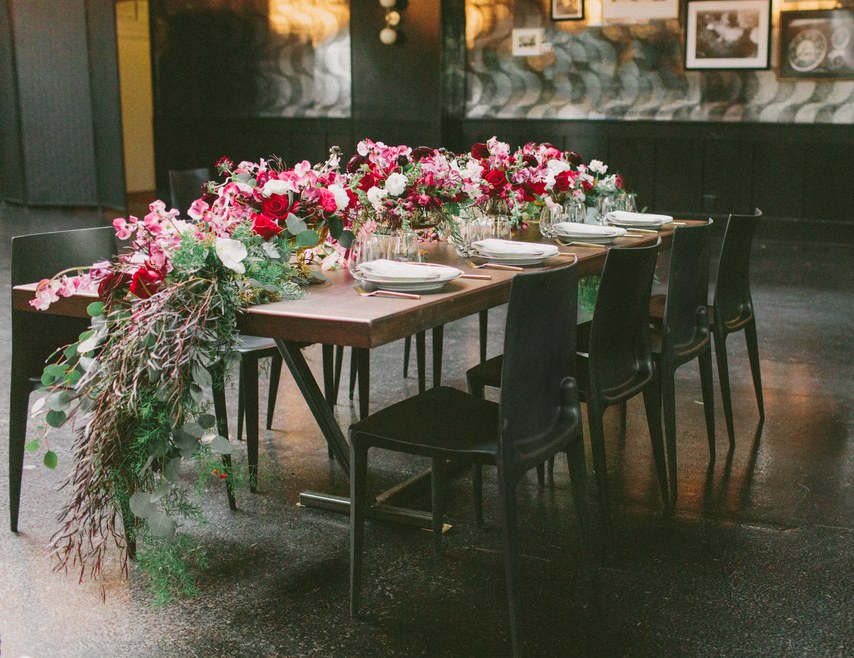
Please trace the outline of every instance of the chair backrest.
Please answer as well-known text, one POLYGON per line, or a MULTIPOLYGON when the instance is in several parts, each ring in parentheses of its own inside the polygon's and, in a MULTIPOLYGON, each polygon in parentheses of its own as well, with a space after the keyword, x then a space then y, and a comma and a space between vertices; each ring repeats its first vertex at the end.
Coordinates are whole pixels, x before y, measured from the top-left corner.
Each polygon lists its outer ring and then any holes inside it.
POLYGON ((12 238, 11 282, 13 286, 37 281, 50 277, 63 270, 77 266, 85 267, 97 261, 108 260, 118 252, 114 227, 107 226, 18 236, 12 238))
POLYGON ((647 381, 652 375, 652 361, 649 337, 649 303, 653 276, 660 244, 660 239, 653 245, 645 247, 609 249, 603 270, 590 330, 589 349, 589 364, 591 388, 608 397, 608 391, 615 391, 616 396, 627 387, 647 381))
POLYGON ((754 215, 730 215, 726 227, 719 262, 714 296, 714 303, 716 322, 729 323, 742 319, 747 319, 753 315, 753 308, 749 280, 749 271, 750 257, 753 238, 758 221, 762 216, 761 210, 756 209, 754 215))
POLYGON ((674 233, 671 247, 668 285, 663 320, 663 327, 668 344, 675 346, 685 346, 698 344, 709 338, 709 328, 706 313, 708 302, 709 266, 712 220, 708 224, 678 227, 674 233))
MULTIPOLYGON (((78 266, 86 266, 98 261, 109 259, 117 253, 115 233, 113 227, 98 227, 12 237, 11 286, 34 282, 51 277, 62 270, 78 266)), ((86 319, 51 315, 44 313, 21 311, 12 311, 13 372, 16 376, 27 377, 39 375, 44 367, 44 362, 57 348, 74 342, 89 323, 86 319)))
POLYGON ((567 413, 565 386, 574 384, 575 368, 577 298, 578 278, 575 264, 560 268, 516 275, 512 281, 506 323, 500 399, 501 433, 499 451, 504 467, 519 473, 542 461, 541 454, 549 454, 553 446, 565 440, 567 429, 580 420, 567 413))
POLYGON ((169 170, 169 178, 171 207, 179 209, 181 217, 186 217, 189 208, 193 201, 203 196, 205 191, 203 188, 204 184, 213 178, 211 168, 198 168, 185 170, 169 170))

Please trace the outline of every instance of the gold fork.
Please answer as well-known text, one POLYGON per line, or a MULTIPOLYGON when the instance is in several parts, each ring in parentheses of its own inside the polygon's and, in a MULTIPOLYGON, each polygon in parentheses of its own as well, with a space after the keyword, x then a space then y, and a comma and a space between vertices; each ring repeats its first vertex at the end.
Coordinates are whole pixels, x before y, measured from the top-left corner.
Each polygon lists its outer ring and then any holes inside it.
POLYGON ((467 264, 472 268, 477 269, 485 268, 498 269, 513 271, 524 271, 524 268, 517 266, 507 265, 495 263, 491 263, 487 262, 479 264, 474 263, 472 260, 466 260, 467 264))
POLYGON ((557 243, 563 246, 578 246, 592 248, 601 249, 605 249, 608 247, 606 245, 584 242, 578 241, 574 241, 566 242, 560 239, 556 238, 557 243))
POLYGON ((361 286, 357 285, 353 289, 361 296, 367 297, 374 296, 395 297, 400 298, 420 300, 421 296, 418 294, 381 290, 367 291, 361 286))

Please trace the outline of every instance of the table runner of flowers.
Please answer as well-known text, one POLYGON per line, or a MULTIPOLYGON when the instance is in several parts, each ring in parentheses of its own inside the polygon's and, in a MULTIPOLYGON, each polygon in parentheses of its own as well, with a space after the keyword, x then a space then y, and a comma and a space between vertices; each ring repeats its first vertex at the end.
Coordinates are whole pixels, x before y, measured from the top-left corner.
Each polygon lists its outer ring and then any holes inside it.
MULTIPOLYGON (((199 491, 211 477, 238 486, 246 481, 244 469, 230 463, 234 447, 217 427, 204 391, 222 385, 236 340, 237 313, 251 305, 302 296, 306 286, 323 280, 322 271, 342 266, 358 232, 412 229, 426 213, 438 213, 443 221, 437 231, 451 231, 461 210, 501 202, 515 225, 536 219, 543 208, 553 209, 571 200, 593 206, 597 198, 623 192, 623 181, 598 160, 585 164, 577 153, 533 142, 515 150, 494 137, 462 154, 426 147, 390 146, 366 139, 358 144, 356 153, 342 168, 340 150, 334 147, 325 163, 302 162, 289 167, 279 158, 234 164, 224 157, 217 164, 218 180, 208 182, 190 209, 172 209, 155 200, 145 218, 117 218, 112 225, 126 246, 116 259, 64 272, 38 284, 32 305, 43 311, 59 298, 97 287, 99 299, 87 308, 92 322, 76 343, 57 351, 43 371, 43 395, 34 405, 32 415, 45 413, 47 426, 59 427, 76 420, 72 470, 64 485, 70 494, 49 547, 59 569, 77 569, 81 578, 99 576, 109 545, 118 545, 125 574, 129 550, 146 571, 157 601, 198 593, 193 567, 204 567, 205 554, 189 534, 180 531, 183 520, 203 517, 178 477, 184 460, 196 462, 199 491)), ((27 443, 28 451, 44 450, 44 463, 53 469, 58 461, 46 435, 27 443)))

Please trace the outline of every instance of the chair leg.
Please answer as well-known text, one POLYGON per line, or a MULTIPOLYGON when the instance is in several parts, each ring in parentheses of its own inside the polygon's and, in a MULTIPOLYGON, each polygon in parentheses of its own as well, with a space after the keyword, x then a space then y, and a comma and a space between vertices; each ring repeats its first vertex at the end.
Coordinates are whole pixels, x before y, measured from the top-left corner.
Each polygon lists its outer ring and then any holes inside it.
MULTIPOLYGON (((218 381, 216 376, 212 388, 212 394, 218 433, 222 436, 228 438, 227 408, 225 399, 224 382, 218 381)), ((236 510, 236 500, 234 494, 232 483, 226 479, 226 490, 229 506, 231 510, 236 510)), ((230 454, 223 456, 223 463, 229 466, 231 465, 230 454)))
POLYGON ((486 362, 487 351, 488 329, 488 310, 479 311, 479 353, 480 363, 486 362))
POLYGON ((711 349, 708 349, 698 357, 705 418, 709 448, 710 463, 714 462, 716 457, 715 434, 714 401, 712 363, 711 349))
POLYGON ((258 358, 244 356, 241 365, 241 387, 243 391, 247 452, 247 458, 249 470, 249 485, 251 493, 257 492, 257 484, 259 445, 259 429, 258 425, 259 411, 258 380, 258 358))
POLYGON ((714 345, 724 411, 725 418, 730 446, 730 449, 734 448, 735 442, 733 416, 730 386, 726 348, 726 335, 721 331, 716 331, 714 335, 714 345))
POLYGON ((367 505, 367 449, 360 446, 353 445, 351 449, 350 510, 350 616, 355 616, 358 612, 360 601, 363 554, 364 524, 367 505))
POLYGON ((521 656, 521 640, 520 629, 521 603, 519 599, 517 578, 518 564, 518 539, 517 524, 516 487, 515 483, 508 482, 508 474, 504 472, 499 462, 498 469, 498 493, 500 509, 499 513, 503 547, 510 627, 514 656, 521 656))
POLYGON ((484 391, 485 387, 482 382, 473 377, 470 372, 467 375, 467 384, 468 390, 470 394, 481 399, 484 399, 484 391))
POLYGON ((667 454, 667 463, 669 475, 670 500, 675 502, 677 495, 677 458, 675 412, 675 390, 674 373, 669 364, 657 367, 660 384, 664 422, 664 432, 667 454))
POLYGON ((25 377, 13 376, 10 382, 11 393, 10 398, 9 437, 9 491, 10 513, 10 527, 12 532, 18 532, 18 525, 22 484, 23 467, 26 438, 29 397, 32 389, 25 377))
POLYGON ((433 378, 433 387, 437 387, 441 385, 443 349, 444 325, 440 325, 432 329, 432 356, 433 378))
POLYGON ((765 416, 760 367, 760 363, 756 330, 755 319, 745 326, 745 335, 749 360, 756 398, 759 412, 760 422, 764 422, 765 416))
POLYGON ((340 381, 342 369, 344 348, 343 346, 339 345, 335 347, 334 372, 334 396, 337 401, 340 386, 340 381))
POLYGON ((238 398, 237 421, 236 441, 243 441, 243 428, 246 411, 245 406, 245 387, 244 364, 244 357, 241 358, 238 374, 238 398))
POLYGON ((411 342, 412 344, 411 336, 407 336, 404 340, 403 370, 403 377, 406 378, 408 377, 408 372, 411 353, 411 342))
POLYGON ((283 361, 281 355, 277 354, 271 357, 269 380, 266 426, 267 430, 271 430, 274 416, 283 361))
POLYGON ((584 563, 588 568, 592 550, 591 529, 591 520, 587 489, 587 477, 583 437, 579 435, 577 439, 572 440, 566 451, 566 456, 575 506, 580 528, 584 563))
MULTIPOLYGON (((324 396, 329 407, 334 410, 335 405, 337 404, 338 390, 338 385, 340 374, 340 359, 336 359, 339 355, 343 359, 343 347, 324 344, 322 346, 322 363, 324 390, 324 396), (335 354, 335 350, 339 350, 339 354, 335 354), (336 367, 338 370, 336 374, 336 367)), ((334 454, 330 445, 328 445, 327 455, 329 459, 334 459, 334 454)))
POLYGON ((480 527, 483 523, 482 494, 482 473, 483 465, 475 462, 472 466, 472 486, 474 510, 476 525, 480 527))
POLYGON ((601 498, 605 518, 609 523, 611 514, 608 486, 608 479, 606 462, 604 428, 602 420, 602 410, 596 405, 588 403, 588 422, 590 429, 590 441, 597 486, 601 498))
POLYGON ((439 555, 441 552, 441 547, 444 522, 444 500, 445 478, 445 460, 442 458, 432 458, 431 479, 432 518, 433 546, 434 555, 439 555))
POLYGON ((619 430, 621 439, 625 439, 627 430, 627 401, 624 400, 618 404, 619 414, 619 430))
POLYGON ((359 402, 359 419, 365 418, 369 413, 370 383, 370 350, 367 348, 354 348, 358 364, 357 368, 358 374, 359 402))
POLYGON ((541 489, 545 487, 545 462, 540 462, 536 467, 538 485, 541 489))
POLYGON ((419 394, 425 393, 426 387, 426 332, 423 331, 416 334, 416 354, 418 385, 419 394))
POLYGON ((643 397, 655 465, 663 502, 666 509, 670 508, 670 497, 668 493, 667 470, 661 424, 661 394, 656 376, 643 392, 643 397))

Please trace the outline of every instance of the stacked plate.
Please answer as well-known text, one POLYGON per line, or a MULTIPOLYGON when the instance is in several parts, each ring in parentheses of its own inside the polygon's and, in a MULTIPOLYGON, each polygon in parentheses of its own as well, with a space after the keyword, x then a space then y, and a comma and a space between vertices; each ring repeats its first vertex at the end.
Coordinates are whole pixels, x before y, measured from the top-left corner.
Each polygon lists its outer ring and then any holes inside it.
POLYGON ((553 245, 549 245, 505 240, 493 238, 483 239, 472 243, 478 257, 497 263, 523 266, 540 264, 546 259, 557 254, 559 250, 553 245))
POLYGON ((368 282, 380 289, 403 292, 422 292, 441 289, 444 285, 462 274, 461 270, 453 267, 429 263, 415 263, 394 261, 385 259, 363 262, 357 266, 355 274, 357 278, 368 282))
POLYGON ((627 233, 625 229, 612 226, 604 226, 584 224, 572 222, 562 222, 552 225, 554 237, 569 241, 581 241, 596 244, 607 244, 613 242, 616 238, 625 236, 627 233))
POLYGON ((605 216, 606 221, 613 225, 628 228, 644 228, 655 229, 672 222, 673 218, 671 216, 654 214, 630 212, 626 211, 612 211, 605 216))

